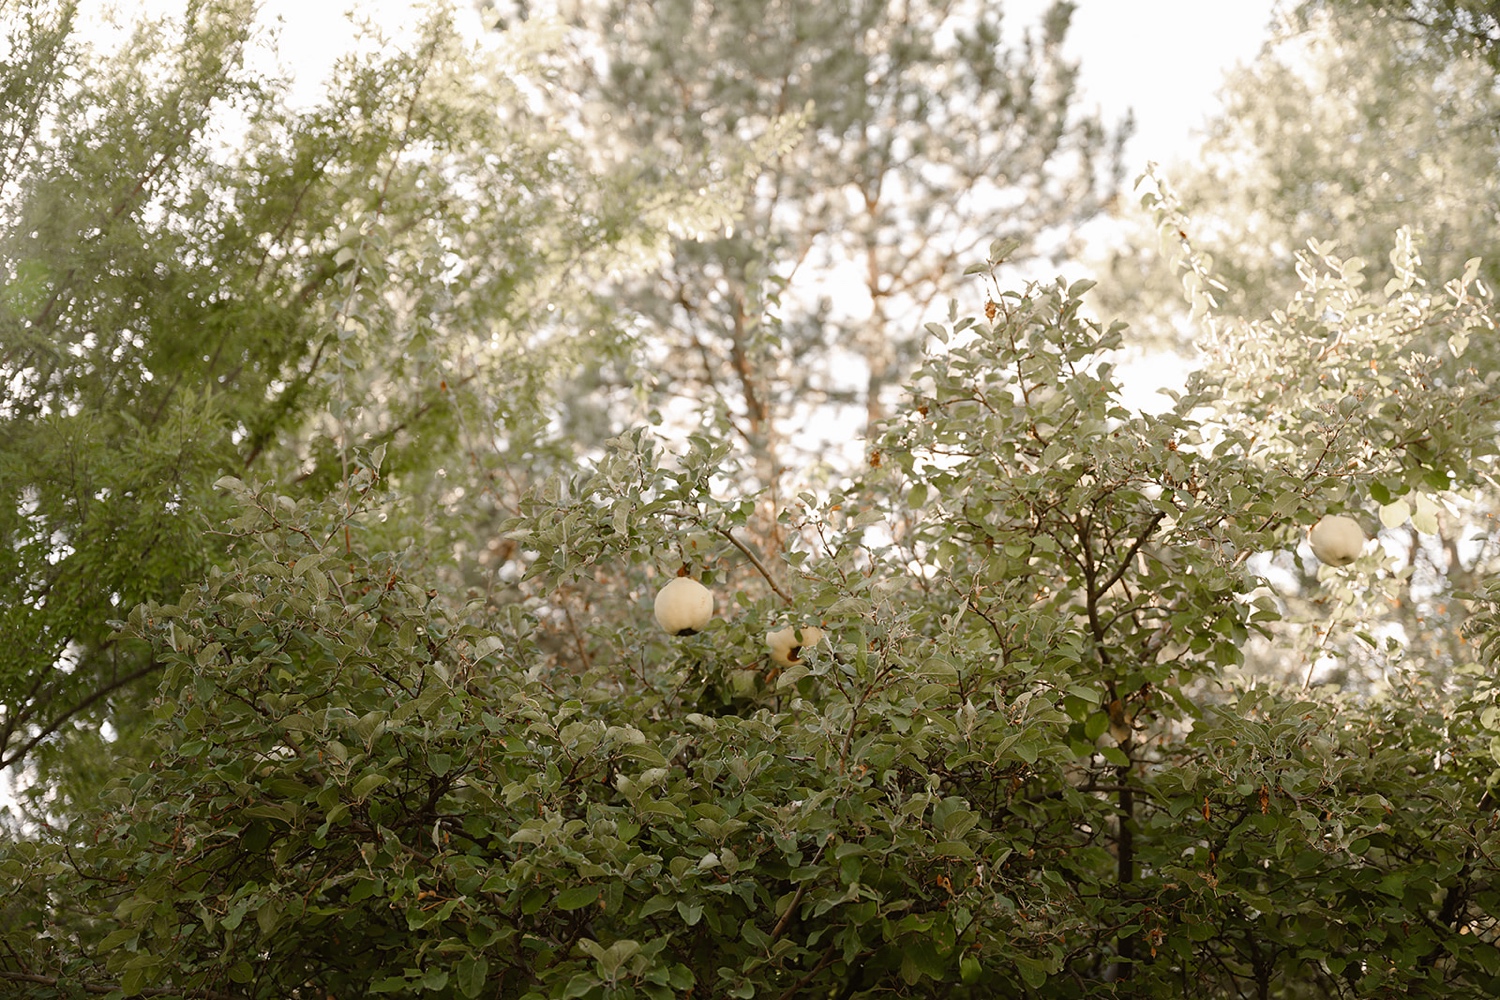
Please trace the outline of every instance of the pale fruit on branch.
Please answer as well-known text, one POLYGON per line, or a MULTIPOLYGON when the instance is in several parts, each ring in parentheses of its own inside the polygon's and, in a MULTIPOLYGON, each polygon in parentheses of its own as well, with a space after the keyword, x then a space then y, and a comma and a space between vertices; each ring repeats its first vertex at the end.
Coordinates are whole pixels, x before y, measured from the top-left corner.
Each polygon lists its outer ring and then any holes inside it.
POLYGON ((698 581, 686 576, 679 576, 666 585, 656 596, 654 607, 655 617, 663 629, 673 636, 685 636, 694 634, 706 626, 713 612, 714 601, 712 593, 698 581))
POLYGON ((810 626, 791 626, 767 633, 766 640, 774 662, 782 666, 791 666, 800 662, 802 650, 806 647, 813 646, 822 640, 824 634, 821 629, 810 626))
POLYGON ((1310 529, 1308 539, 1314 554, 1321 562, 1337 567, 1347 565, 1355 561, 1363 549, 1367 538, 1357 521, 1345 515, 1329 515, 1321 519, 1310 529))

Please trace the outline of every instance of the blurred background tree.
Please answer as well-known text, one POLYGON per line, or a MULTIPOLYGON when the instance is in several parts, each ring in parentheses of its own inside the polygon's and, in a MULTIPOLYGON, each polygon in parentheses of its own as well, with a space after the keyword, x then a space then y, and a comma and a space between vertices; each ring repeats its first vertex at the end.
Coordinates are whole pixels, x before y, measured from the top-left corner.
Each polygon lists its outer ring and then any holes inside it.
POLYGON ((863 456, 851 447, 871 421, 890 413, 899 376, 922 350, 922 324, 955 293, 954 275, 997 237, 1015 239, 1014 261, 1059 261, 1076 250, 1075 232, 1117 190, 1120 144, 1129 131, 1081 109, 1074 65, 1063 53, 1073 5, 1052 3, 1036 26, 1012 22, 1003 4, 873 0, 813 4, 741 2, 602 0, 569 8, 598 57, 579 63, 596 71, 578 84, 578 117, 608 156, 664 179, 793 115, 802 127, 795 140, 738 177, 745 209, 711 240, 677 241, 667 265, 620 289, 645 344, 652 400, 665 410, 727 406, 756 480, 778 499, 786 466, 827 457, 835 467, 857 465, 863 456))
POLYGON ((1307 0, 1298 8, 1303 14, 1327 8, 1343 7, 1355 11, 1380 12, 1422 29, 1431 44, 1444 47, 1450 54, 1462 57, 1477 56, 1500 70, 1500 13, 1486 0, 1307 0))
MULTIPOLYGON (((1127 124, 1110 125, 1081 109, 1075 65, 1063 54, 1073 6, 1050 3, 1038 24, 1012 23, 1004 6, 990 3, 869 2, 804 4, 600 1, 574 4, 482 5, 500 28, 561 18, 566 29, 552 63, 566 85, 551 91, 551 117, 582 137, 595 161, 652 186, 695 173, 724 188, 738 208, 704 231, 679 232, 660 266, 627 274, 606 286, 609 300, 597 322, 628 331, 631 351, 598 353, 577 366, 559 421, 580 448, 597 457, 607 439, 640 423, 663 423, 674 436, 730 422, 734 445, 721 457, 720 489, 756 487, 753 518, 728 539, 726 523, 697 524, 681 548, 654 554, 660 570, 751 572, 736 556, 736 544, 773 552, 787 540, 780 516, 796 492, 859 469, 866 459, 870 423, 894 411, 900 377, 923 351, 925 321, 938 318, 961 287, 961 271, 1000 234, 1012 242, 1010 265, 1060 260, 1077 250, 1076 232, 1116 191, 1127 124)), ((545 592, 562 644, 574 646, 591 627, 610 628, 641 595, 604 569, 545 592)), ((483 573, 468 572, 465 585, 514 599, 512 548, 498 542, 483 573)), ((506 511, 499 508, 478 530, 495 533, 506 511)))

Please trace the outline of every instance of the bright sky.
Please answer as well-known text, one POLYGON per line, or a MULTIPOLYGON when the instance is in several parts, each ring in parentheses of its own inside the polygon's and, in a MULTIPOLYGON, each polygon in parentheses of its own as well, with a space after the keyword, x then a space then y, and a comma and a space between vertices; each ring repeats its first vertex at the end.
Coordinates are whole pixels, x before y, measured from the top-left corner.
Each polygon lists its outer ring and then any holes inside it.
MULTIPOLYGON (((1150 159, 1166 163, 1195 149, 1194 132, 1217 105, 1217 94, 1225 69, 1254 58, 1266 38, 1277 0, 1236 0, 1212 4, 1199 0, 1074 0, 1076 9, 1065 48, 1080 64, 1085 107, 1097 107, 1110 120, 1117 120, 1129 110, 1136 112, 1137 132, 1128 149, 1127 169, 1133 177, 1150 159)), ((282 65, 296 73, 299 91, 311 97, 334 59, 353 44, 354 32, 346 12, 352 10, 396 32, 417 22, 421 0, 261 0, 265 23, 282 22, 281 43, 277 55, 282 65)), ((1010 24, 1034 26, 1053 0, 1003 0, 1010 24)), ((180 11, 185 0, 119 0, 122 10, 180 11)), ((82 22, 87 25, 110 0, 84 0, 82 22)), ((456 6, 465 11, 473 8, 461 0, 456 6)))
MULTIPOLYGON (((1239 63, 1250 63, 1268 37, 1276 0, 1236 0, 1211 4, 1200 0, 1075 0, 1077 7, 1065 48, 1079 63, 1086 106, 1097 106, 1109 120, 1134 109, 1138 132, 1127 149, 1127 170, 1132 178, 1150 159, 1165 163, 1192 152, 1197 144, 1193 137, 1207 116, 1218 107, 1217 95, 1225 72, 1239 63)), ((1034 23, 1049 3, 1044 0, 1014 0, 1009 6, 1022 21, 1034 23)))

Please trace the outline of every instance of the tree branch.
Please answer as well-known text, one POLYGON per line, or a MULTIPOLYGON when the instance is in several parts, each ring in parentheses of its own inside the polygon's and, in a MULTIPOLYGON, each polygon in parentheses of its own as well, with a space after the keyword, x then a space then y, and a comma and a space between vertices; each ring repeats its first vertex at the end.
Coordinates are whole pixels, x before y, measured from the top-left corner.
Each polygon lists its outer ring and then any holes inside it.
POLYGON ((1157 511, 1145 529, 1133 543, 1116 569, 1097 591, 1101 595, 1106 592, 1123 577, 1135 555, 1152 534, 1157 526, 1165 516, 1165 512, 1157 511))
POLYGON ((790 1000, 800 994, 804 987, 811 983, 814 978, 834 960, 837 951, 836 942, 832 942, 816 966, 780 996, 779 1000, 790 1000))
POLYGON ((58 731, 67 720, 124 687, 161 669, 163 665, 153 660, 147 665, 96 690, 84 699, 53 718, 14 752, 0 757, 0 770, 22 760, 45 739, 58 731))
POLYGON ((768 570, 757 556, 727 528, 721 527, 716 527, 717 531, 739 550, 751 562, 754 567, 766 581, 772 590, 790 606, 794 603, 792 599, 777 583, 768 570))

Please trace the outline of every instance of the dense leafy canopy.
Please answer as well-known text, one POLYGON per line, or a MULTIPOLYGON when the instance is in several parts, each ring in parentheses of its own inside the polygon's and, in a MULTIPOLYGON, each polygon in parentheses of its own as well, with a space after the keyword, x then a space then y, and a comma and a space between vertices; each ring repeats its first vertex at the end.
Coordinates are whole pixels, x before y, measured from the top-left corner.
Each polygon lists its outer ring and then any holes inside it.
POLYGON ((11 46, 34 59, 6 62, 6 91, 32 118, 8 133, 4 244, 3 367, 0 619, 9 641, 0 653, 0 766, 46 762, 51 747, 79 749, 102 720, 128 725, 141 680, 160 670, 136 648, 111 639, 105 622, 145 599, 172 598, 223 554, 213 527, 228 510, 209 486, 220 474, 254 472, 316 497, 349 474, 353 450, 387 445, 388 479, 431 503, 426 483, 466 447, 543 472, 554 449, 544 440, 546 387, 585 350, 609 351, 607 328, 584 343, 547 336, 546 304, 562 293, 589 298, 579 285, 656 241, 674 192, 646 193, 584 167, 584 153, 531 117, 522 98, 537 38, 514 37, 510 63, 468 49, 445 19, 433 19, 410 51, 341 66, 320 106, 288 109, 279 86, 244 68, 253 5, 229 1, 196 6, 179 28, 144 23, 114 57, 95 56, 70 36, 71 4, 26 3, 11 46), (502 408, 505 442, 461 440, 466 428, 502 408), (240 130, 245 150, 224 147, 240 130))
MULTIPOLYGON (((1351 2, 1301 4, 1259 59, 1226 77, 1225 110, 1210 123, 1201 159, 1172 169, 1173 187, 1186 212, 1163 237, 1211 260, 1218 288, 1196 273, 1177 274, 1141 240, 1117 254, 1102 280, 1097 308, 1130 313, 1138 328, 1196 340, 1200 325, 1181 304, 1183 290, 1204 310, 1212 297, 1220 310, 1251 321, 1269 318, 1311 281, 1323 288, 1354 287, 1321 300, 1330 315, 1310 317, 1330 338, 1308 356, 1247 354, 1244 371, 1272 386, 1284 382, 1281 370, 1302 368, 1320 375, 1328 358, 1343 350, 1344 325, 1360 320, 1361 287, 1378 292, 1405 285, 1412 303, 1448 298, 1449 290, 1410 281, 1411 256, 1418 252, 1434 274, 1493 289, 1500 278, 1493 220, 1500 206, 1497 67, 1470 51, 1452 52, 1447 38, 1389 10, 1406 4, 1351 2)), ((1497 507, 1492 483, 1462 499, 1444 495, 1446 471, 1436 469, 1427 484, 1433 495, 1405 495, 1419 484, 1382 479, 1370 492, 1370 508, 1398 567, 1377 586, 1357 592, 1359 629, 1345 636, 1304 632, 1295 652, 1285 644, 1252 644, 1251 659, 1268 673, 1308 675, 1308 650, 1331 650, 1315 670, 1319 678, 1356 686, 1379 683, 1394 653, 1413 668, 1445 675, 1472 656, 1459 638, 1470 608, 1463 595, 1477 590, 1500 568, 1493 530, 1497 507)), ((1286 554, 1262 565, 1298 617, 1321 622, 1320 590, 1306 566, 1286 554)), ((1457 353, 1480 373, 1500 365, 1492 338, 1464 333, 1448 344, 1424 337, 1420 352, 1437 357, 1457 353)), ((1422 377, 1402 406, 1448 393, 1450 380, 1422 377)), ((1453 411, 1444 421, 1480 441, 1492 433, 1487 423, 1469 424, 1464 411, 1453 411)), ((1376 430, 1355 418, 1348 432, 1363 434, 1376 430)), ((1371 446, 1395 447, 1400 439, 1387 434, 1371 446)), ((1442 448, 1450 436, 1445 430, 1432 442, 1442 448)))
POLYGON ((1388 16, 1422 29, 1429 43, 1452 55, 1467 56, 1476 55, 1500 70, 1500 12, 1486 0, 1305 0, 1298 8, 1299 14, 1340 7, 1367 14, 1373 12, 1388 16))
MULTIPOLYGON (((294 112, 238 68, 249 8, 197 5, 181 31, 147 29, 101 76, 121 97, 100 107, 49 65, 93 65, 63 40, 67 6, 32 2, 19 11, 5 100, 44 107, 20 133, 5 197, 4 402, 8 636, 1 751, 33 768, 19 816, 0 845, 0 984, 19 997, 732 997, 1493 996, 1500 988, 1495 781, 1500 777, 1500 588, 1415 578, 1416 560, 1385 542, 1427 546, 1448 520, 1492 503, 1500 397, 1493 301, 1477 262, 1434 273, 1403 231, 1381 257, 1386 276, 1320 242, 1295 255, 1296 288, 1250 319, 1219 308, 1233 281, 1179 235, 1169 262, 1207 352, 1197 373, 1155 414, 1124 407, 1115 365, 1129 330, 1084 308, 1090 282, 1010 282, 1025 237, 995 226, 971 255, 947 249, 924 280, 956 297, 904 352, 854 466, 793 473, 745 425, 750 386, 802 386, 782 370, 801 321, 778 316, 773 288, 803 252, 760 197, 761 179, 800 184, 798 222, 839 201, 806 166, 850 92, 818 93, 783 121, 726 50, 749 6, 670 5, 626 18, 666 66, 617 82, 628 126, 668 159, 612 158, 590 144, 589 113, 555 130, 533 116, 566 103, 578 30, 510 22, 497 49, 470 48, 439 15, 410 50, 348 61, 325 106, 294 112), (725 337, 742 396, 687 401, 611 383, 673 356, 661 330, 700 260, 707 312, 688 335, 725 337), (82 124, 110 110, 140 152, 82 213, 100 226, 41 235, 42 207, 106 165, 82 124), (166 153, 143 125, 186 103, 194 72, 211 73, 202 107, 238 93, 247 152, 226 155, 192 125, 166 153), (654 595, 682 571, 711 588, 718 613, 695 635, 670 636, 653 620, 654 595), (1433 641, 1385 627, 1381 605, 1434 598, 1467 602, 1465 629, 1433 641), (1303 543, 1308 526, 1333 512, 1382 535, 1346 567, 1320 566, 1303 543), (799 654, 773 663, 767 634, 802 627, 799 654), (1291 680, 1247 671, 1261 648, 1296 666, 1291 680), (668 94, 673 72, 705 88, 702 107, 668 94), (705 109, 755 123, 698 134, 705 109), (65 722, 110 721, 109 739, 65 722)), ((878 34, 904 6, 859 5, 870 43, 849 59, 910 55, 912 94, 938 61, 919 39, 878 34)), ((1162 183, 1143 185, 1168 237, 1192 225, 1162 183)), ((955 38, 972 57, 989 30, 978 14, 955 38)), ((988 94, 1024 67, 994 53, 988 94)), ((943 230, 932 239, 972 239, 979 213, 943 230)), ((787 45, 821 45, 838 24, 798 34, 787 45)))

